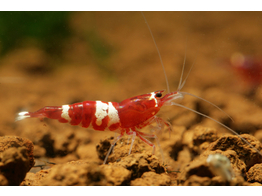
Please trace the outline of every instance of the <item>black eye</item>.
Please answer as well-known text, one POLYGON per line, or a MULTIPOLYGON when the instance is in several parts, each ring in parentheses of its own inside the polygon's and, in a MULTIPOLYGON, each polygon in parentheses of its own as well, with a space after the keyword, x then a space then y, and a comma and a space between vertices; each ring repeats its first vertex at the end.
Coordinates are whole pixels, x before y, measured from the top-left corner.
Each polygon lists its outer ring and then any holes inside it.
POLYGON ((162 93, 158 92, 159 93, 156 93, 155 97, 162 97, 162 93))

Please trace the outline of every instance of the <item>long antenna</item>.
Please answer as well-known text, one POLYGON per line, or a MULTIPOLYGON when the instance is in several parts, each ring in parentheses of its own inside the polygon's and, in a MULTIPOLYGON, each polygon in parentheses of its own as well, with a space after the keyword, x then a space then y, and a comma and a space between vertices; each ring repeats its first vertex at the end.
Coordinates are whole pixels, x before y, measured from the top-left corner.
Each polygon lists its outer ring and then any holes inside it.
POLYGON ((149 30, 152 38, 156 47, 161 63, 165 78, 166 82, 167 88, 168 93, 170 93, 169 85, 165 69, 163 63, 160 53, 160 52, 157 45, 152 32, 148 23, 142 11, 141 12, 141 13, 145 21, 145 23, 146 23, 149 30))
MULTIPOLYGON (((244 142, 252 148, 259 154, 262 156, 262 153, 256 148, 245 139, 241 136, 235 131, 222 123, 209 116, 204 114, 192 109, 180 104, 173 102, 172 101, 172 105, 174 105, 184 108, 193 112, 200 115, 212 120, 225 128, 231 132, 236 135, 244 142)), ((191 93, 190 95, 192 95, 191 93)))

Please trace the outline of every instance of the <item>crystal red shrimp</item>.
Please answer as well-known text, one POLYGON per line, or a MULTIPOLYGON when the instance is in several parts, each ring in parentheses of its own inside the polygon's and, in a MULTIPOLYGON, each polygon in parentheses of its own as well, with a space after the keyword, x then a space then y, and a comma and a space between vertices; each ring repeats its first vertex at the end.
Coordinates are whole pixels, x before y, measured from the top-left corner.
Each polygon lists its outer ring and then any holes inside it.
MULTIPOLYGON (((85 128, 89 127, 99 131, 111 131, 119 133, 120 135, 114 139, 108 152, 104 160, 104 164, 105 164, 109 155, 117 141, 125 135, 123 134, 133 135, 129 151, 130 155, 135 138, 138 137, 147 144, 151 146, 153 150, 153 155, 155 152, 155 144, 154 144, 145 138, 155 138, 161 152, 163 158, 163 153, 161 149, 160 144, 156 135, 144 133, 140 131, 143 128, 154 123, 158 124, 152 129, 162 129, 165 124, 171 131, 172 129, 170 123, 156 116, 157 114, 163 106, 168 106, 175 105, 189 110, 212 120, 216 122, 241 138, 246 143, 258 152, 262 157, 262 154, 253 146, 237 133, 233 130, 220 122, 206 115, 175 102, 176 100, 183 99, 184 95, 189 95, 198 98, 211 104, 223 112, 219 107, 208 101, 195 95, 185 92, 181 92, 187 78, 183 81, 182 81, 185 64, 184 62, 178 89, 177 91, 170 92, 166 75, 164 70, 168 90, 167 94, 163 96, 164 90, 156 91, 126 99, 119 103, 115 102, 90 101, 86 101, 69 105, 55 106, 47 106, 35 112, 22 112, 18 113, 17 121, 27 118, 46 118, 55 119, 62 123, 69 123, 72 125, 79 125, 85 128)), ((142 12, 143 16, 153 39, 158 52, 163 70, 164 68, 160 54, 157 46, 149 26, 142 12)))
POLYGON ((18 115, 17 120, 21 120, 27 118, 46 118, 55 119, 62 123, 69 123, 72 125, 79 125, 85 128, 91 128, 98 131, 111 131, 121 133, 113 142, 104 162, 105 163, 114 145, 125 133, 128 135, 133 135, 133 137, 129 153, 130 154, 133 143, 136 136, 149 145, 153 147, 153 155, 155 151, 155 145, 146 139, 145 137, 154 138, 158 138, 154 135, 141 132, 139 130, 155 122, 156 122, 160 128, 164 124, 168 126, 171 130, 172 128, 168 122, 156 116, 162 106, 168 105, 172 105, 172 101, 176 99, 182 98, 180 92, 175 92, 169 93, 163 96, 163 90, 161 90, 127 99, 119 103, 115 102, 90 101, 86 101, 70 105, 54 106, 47 106, 35 112, 20 112, 18 115))
MULTIPOLYGON (((153 148, 153 155, 155 152, 155 145, 145 138, 155 138, 163 156, 163 154, 158 139, 156 135, 144 133, 139 130, 155 122, 157 123, 154 129, 161 129, 164 125, 168 126, 169 130, 172 130, 170 123, 156 116, 156 115, 163 106, 167 106, 176 105, 185 108, 212 120, 218 123, 237 135, 250 146, 254 147, 233 130, 216 120, 206 115, 196 111, 174 102, 175 101, 181 99, 186 95, 194 96, 203 100, 202 98, 196 96, 186 92, 181 92, 180 90, 183 86, 185 82, 180 83, 179 89, 176 91, 168 93, 163 96, 164 90, 157 91, 150 93, 126 99, 119 103, 115 102, 90 101, 86 101, 69 105, 55 106, 47 106, 35 112, 20 112, 18 115, 17 120, 21 120, 27 118, 46 118, 55 119, 62 123, 69 123, 72 125, 79 125, 85 128, 92 128, 98 131, 112 131, 121 134, 116 138, 115 138, 105 158, 104 163, 105 164, 110 153, 113 147, 119 139, 123 137, 125 134, 133 136, 129 152, 130 153, 136 136, 153 148)), ((261 154, 257 149, 255 150, 260 154, 261 154)), ((207 101, 209 103, 217 107, 213 104, 207 101)))

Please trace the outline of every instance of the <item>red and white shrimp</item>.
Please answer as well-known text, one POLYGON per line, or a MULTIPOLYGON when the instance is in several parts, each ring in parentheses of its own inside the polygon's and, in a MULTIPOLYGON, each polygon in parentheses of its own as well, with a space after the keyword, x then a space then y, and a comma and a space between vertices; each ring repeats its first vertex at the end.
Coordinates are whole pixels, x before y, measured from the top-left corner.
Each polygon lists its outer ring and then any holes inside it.
MULTIPOLYGON (((120 135, 114 139, 108 152, 104 160, 104 164, 105 164, 109 155, 117 141, 126 134, 132 136, 132 140, 129 152, 130 155, 135 138, 138 137, 153 148, 153 155, 155 152, 155 144, 154 144, 145 138, 155 138, 160 149, 160 145, 157 136, 153 134, 149 134, 139 131, 143 128, 154 123, 156 123, 155 129, 161 129, 166 125, 171 132, 172 128, 170 123, 157 116, 157 114, 163 106, 167 106, 176 105, 187 109, 212 120, 216 122, 240 137, 245 142, 253 148, 255 148, 233 130, 216 120, 206 115, 174 102, 178 100, 183 99, 184 95, 188 95, 196 97, 209 103, 221 110, 223 112, 220 108, 204 99, 186 92, 181 92, 186 80, 182 81, 185 64, 184 63, 177 92, 176 91, 170 92, 167 81, 168 93, 163 95, 164 90, 156 91, 126 99, 119 103, 115 102, 91 101, 86 101, 69 105, 55 106, 47 106, 35 112, 20 112, 18 115, 17 120, 21 120, 27 118, 46 118, 55 119, 62 123, 69 123, 72 125, 79 125, 85 128, 91 128, 98 131, 111 131, 119 133, 120 135)), ((162 67, 163 65, 159 51, 158 52, 162 67)), ((262 156, 262 155, 256 148, 255 150, 262 156)), ((148 25, 151 35, 153 36, 149 26, 148 25)), ((154 38, 153 39, 156 46, 154 38)), ((163 158, 162 150, 161 152, 163 158)), ((146 19, 145 20, 148 26, 146 19)), ((156 47, 158 51, 157 45, 156 47)))
POLYGON ((54 106, 47 106, 35 112, 20 112, 18 115, 17 120, 21 120, 27 118, 46 118, 55 119, 62 123, 69 123, 72 125, 79 125, 85 128, 91 128, 98 131, 112 131, 120 134, 113 142, 109 151, 104 161, 106 163, 107 158, 116 142, 126 133, 128 135, 132 135, 133 137, 129 153, 130 154, 134 140, 136 136, 149 145, 153 147, 153 154, 155 150, 155 145, 145 138, 155 138, 157 139, 155 135, 141 132, 140 129, 155 122, 156 122, 160 129, 164 123, 166 125, 171 129, 171 125, 166 121, 156 116, 156 114, 160 111, 161 107, 171 105, 174 100, 183 98, 183 94, 179 92, 173 92, 169 93, 164 96, 163 95, 164 90, 161 90, 127 99, 119 103, 115 102, 90 101, 86 101, 70 105, 54 106))
MULTIPOLYGON (((114 139, 104 161, 104 165, 113 147, 119 139, 123 137, 125 134, 133 136, 129 152, 130 154, 135 137, 138 137, 153 148, 153 155, 155 152, 155 144, 154 144, 145 138, 155 138, 159 147, 160 145, 156 135, 144 133, 139 130, 153 123, 157 123, 156 129, 162 129, 164 125, 168 126, 169 130, 172 130, 170 123, 157 116, 156 115, 163 106, 167 106, 176 105, 190 110, 215 121, 237 135, 237 133, 218 121, 206 115, 174 102, 178 100, 183 99, 184 95, 190 95, 205 100, 187 92, 181 92, 180 90, 186 82, 184 80, 183 84, 181 81, 177 91, 171 92, 163 96, 164 90, 157 91, 141 95, 126 99, 119 103, 115 102, 91 101, 86 101, 69 105, 55 106, 47 106, 35 112, 20 112, 18 115, 17 120, 21 120, 27 118, 46 118, 55 119, 62 123, 69 123, 72 125, 79 125, 85 128, 91 128, 98 131, 111 131, 119 133, 120 135, 114 139)), ((248 144, 254 148, 254 147, 243 138, 238 136, 248 144)), ((213 104, 207 101, 209 103, 220 109, 213 104)), ((162 150, 161 153, 163 157, 162 150)))

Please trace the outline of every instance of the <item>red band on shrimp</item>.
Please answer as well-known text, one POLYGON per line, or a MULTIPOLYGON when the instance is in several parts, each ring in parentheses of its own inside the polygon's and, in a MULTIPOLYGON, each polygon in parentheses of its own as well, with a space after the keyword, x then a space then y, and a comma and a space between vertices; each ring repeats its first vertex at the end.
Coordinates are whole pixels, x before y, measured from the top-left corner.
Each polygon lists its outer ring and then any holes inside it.
POLYGON ((86 127, 85 128, 89 127, 91 122, 95 115, 96 109, 96 101, 84 101, 83 104, 83 108, 82 123, 82 127, 86 127))
POLYGON ((69 117, 71 118, 70 124, 73 125, 78 125, 82 120, 83 108, 83 104, 81 103, 78 103, 70 105, 69 113, 69 117))

